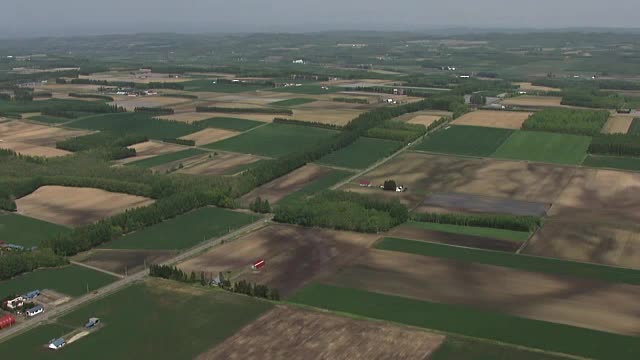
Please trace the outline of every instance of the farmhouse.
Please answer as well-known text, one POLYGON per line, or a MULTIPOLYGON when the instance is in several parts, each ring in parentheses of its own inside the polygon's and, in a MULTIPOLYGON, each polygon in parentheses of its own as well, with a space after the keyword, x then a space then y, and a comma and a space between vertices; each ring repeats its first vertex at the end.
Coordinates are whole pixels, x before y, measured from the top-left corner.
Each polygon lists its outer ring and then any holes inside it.
POLYGON ((44 306, 42 305, 36 305, 36 306, 26 311, 27 316, 32 317, 44 312, 44 306))
POLYGON ((22 307, 24 304, 24 299, 22 296, 18 296, 17 298, 10 300, 9 299, 6 303, 6 307, 12 310, 22 307))

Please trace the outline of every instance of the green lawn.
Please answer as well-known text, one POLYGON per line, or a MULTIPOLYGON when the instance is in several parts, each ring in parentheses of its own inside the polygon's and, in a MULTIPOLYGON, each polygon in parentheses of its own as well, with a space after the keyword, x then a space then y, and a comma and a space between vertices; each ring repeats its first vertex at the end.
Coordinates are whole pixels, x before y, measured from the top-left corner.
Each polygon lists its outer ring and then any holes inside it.
POLYGON ((67 124, 67 126, 75 128, 94 130, 108 131, 124 135, 129 135, 136 134, 145 135, 153 139, 172 139, 187 135, 201 130, 201 128, 195 125, 182 122, 156 119, 149 114, 143 113, 128 112, 124 113, 107 114, 85 117, 67 124))
POLYGON ((328 87, 328 89, 323 89, 321 84, 304 84, 306 85, 284 87, 272 89, 271 91, 297 94, 318 95, 325 94, 334 93, 344 90, 339 87, 328 87))
POLYGON ((566 357, 558 355, 556 356, 536 351, 528 350, 497 343, 453 336, 448 336, 444 343, 440 347, 432 356, 431 360, 566 360, 566 357))
POLYGON ((226 117, 215 117, 213 118, 207 119, 197 122, 198 125, 209 127, 222 129, 243 132, 266 123, 258 121, 238 118, 226 117))
POLYGON ((70 231, 69 229, 63 226, 24 216, 16 214, 0 215, 0 240, 11 244, 15 244, 27 247, 38 246, 43 241, 56 235, 70 231))
POLYGON ((39 116, 35 116, 28 118, 28 120, 37 121, 37 122, 53 124, 63 123, 73 120, 71 119, 60 117, 56 117, 45 115, 37 115, 39 116))
POLYGON ((620 335, 548 322, 521 318, 492 311, 487 311, 464 306, 435 303, 341 287, 312 283, 294 294, 289 301, 306 305, 373 318, 473 337, 493 340, 528 347, 598 359, 635 360, 640 352, 640 338, 620 335))
POLYGON ((132 285, 114 294, 83 306, 59 319, 52 325, 45 325, 20 335, 0 344, 0 352, 21 359, 90 359, 101 360, 126 359, 144 359, 165 360, 190 359, 218 344, 271 308, 272 304, 246 296, 235 295, 221 290, 196 288, 173 282, 156 280, 132 285), (43 349, 50 339, 66 335, 71 331, 82 327, 90 317, 100 317, 102 325, 96 331, 56 352, 43 349))
POLYGON ((233 93, 247 92, 271 88, 267 85, 249 84, 234 84, 214 82, 215 80, 203 79, 201 80, 194 80, 181 83, 186 91, 203 92, 210 92, 233 93))
POLYGON ((277 202, 279 206, 287 202, 294 201, 302 198, 307 197, 329 188, 347 177, 354 175, 353 173, 345 171, 334 170, 325 174, 313 181, 309 183, 299 190, 286 196, 277 202))
POLYGON ((482 227, 469 226, 446 224, 423 222, 416 222, 412 221, 407 224, 410 226, 428 230, 459 234, 486 237, 497 239, 524 242, 529 238, 530 233, 528 232, 482 227))
POLYGON ((76 265, 70 265, 62 267, 49 269, 41 269, 21 275, 10 280, 0 281, 0 298, 13 294, 21 294, 38 289, 49 289, 57 291, 70 296, 79 296, 85 294, 88 286, 89 291, 93 291, 110 283, 118 279, 107 274, 76 265))
POLYGON ((354 142, 346 147, 342 148, 327 155, 318 161, 320 163, 347 168, 360 169, 366 168, 381 159, 393 153, 402 147, 403 143, 397 141, 360 137, 354 142))
POLYGON ((591 167, 606 168, 621 169, 623 170, 640 171, 640 158, 636 157, 626 157, 610 156, 592 155, 588 155, 583 161, 582 165, 591 167))
POLYGON ((172 153, 168 153, 137 161, 131 162, 126 165, 128 165, 146 168, 151 168, 157 166, 184 159, 194 156, 202 154, 207 153, 207 151, 199 149, 194 148, 190 148, 172 153))
POLYGON ((339 133, 337 131, 312 127, 273 123, 240 135, 207 145, 205 147, 215 149, 252 154, 274 157, 280 157, 291 153, 304 151, 329 138, 339 133))
POLYGON ((506 129, 472 126, 456 125, 438 131, 426 138, 416 146, 415 150, 461 155, 485 157, 490 155, 515 131, 506 129))
POLYGON ((284 100, 270 103, 268 104, 274 106, 289 107, 306 104, 309 103, 317 101, 315 100, 317 99, 307 98, 294 98, 290 99, 284 100))
POLYGON ((221 236, 258 220, 258 216, 212 207, 204 207, 130 234, 102 245, 101 248, 118 249, 168 250, 177 250, 189 248, 207 239, 221 236))
POLYGON ((567 164, 578 164, 582 163, 591 140, 589 136, 553 133, 536 131, 517 131, 501 146, 496 150, 492 157, 510 159, 524 160, 545 162, 567 164))
POLYGON ((376 249, 402 252, 420 255, 505 267, 527 271, 545 273, 584 278, 614 283, 624 283, 640 285, 640 270, 617 268, 594 264, 574 262, 556 259, 536 257, 527 255, 468 248, 428 242, 395 238, 385 238, 374 245, 376 249))

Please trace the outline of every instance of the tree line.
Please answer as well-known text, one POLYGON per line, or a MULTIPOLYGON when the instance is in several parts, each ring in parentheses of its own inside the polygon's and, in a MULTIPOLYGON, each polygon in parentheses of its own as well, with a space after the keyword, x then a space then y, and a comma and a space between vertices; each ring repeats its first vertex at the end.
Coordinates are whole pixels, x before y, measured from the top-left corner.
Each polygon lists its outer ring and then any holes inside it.
POLYGON ((623 134, 600 134, 593 137, 588 149, 588 152, 592 154, 610 155, 621 156, 640 156, 640 136, 623 134))
POLYGON ((340 130, 344 127, 334 124, 317 122, 313 121, 307 121, 291 119, 279 118, 274 118, 272 123, 286 124, 302 126, 306 126, 320 128, 335 130, 340 130))
POLYGON ((293 111, 291 109, 269 108, 234 108, 220 107, 212 106, 214 107, 200 106, 196 106, 196 112, 206 112, 227 113, 231 113, 235 114, 240 113, 250 114, 248 113, 262 114, 285 115, 293 115, 293 111))
POLYGON ((142 112, 149 113, 155 115, 173 115, 174 113, 174 109, 170 108, 148 107, 135 107, 133 112, 142 112))
POLYGON ((485 214, 465 214, 451 213, 447 214, 435 213, 417 213, 410 216, 413 221, 467 226, 492 228, 532 232, 542 225, 542 220, 540 217, 530 216, 501 215, 485 214))

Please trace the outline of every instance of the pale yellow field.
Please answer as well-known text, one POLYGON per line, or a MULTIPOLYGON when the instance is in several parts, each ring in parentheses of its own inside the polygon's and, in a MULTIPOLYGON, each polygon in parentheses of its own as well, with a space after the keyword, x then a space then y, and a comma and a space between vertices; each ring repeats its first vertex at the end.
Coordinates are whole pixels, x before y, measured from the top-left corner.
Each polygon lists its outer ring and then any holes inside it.
POLYGON ((182 150, 188 149, 188 147, 180 145, 175 144, 152 141, 148 141, 136 144, 128 147, 136 150, 136 156, 123 159, 117 161, 116 163, 120 164, 124 164, 132 162, 141 160, 163 154, 175 152, 182 150))
POLYGON ((407 121, 407 123, 412 124, 420 124, 425 126, 426 127, 430 126, 433 123, 441 118, 441 116, 435 115, 420 115, 412 118, 407 121))
POLYGON ((80 130, 73 130, 36 124, 22 121, 14 120, 0 123, 0 148, 10 149, 25 155, 51 157, 62 156, 70 153, 62 150, 55 148, 56 142, 70 138, 85 135, 91 133, 90 131, 80 130))
POLYGON ((510 129, 520 129, 523 122, 527 120, 532 113, 528 112, 498 111, 481 110, 470 112, 453 121, 454 124, 459 125, 481 126, 510 129))
POLYGON ((617 114, 610 117, 604 127, 601 133, 606 133, 611 134, 615 133, 626 134, 628 131, 635 116, 629 115, 621 115, 617 114))
POLYGON ((528 82, 518 82, 514 85, 519 85, 521 90, 528 91, 561 91, 561 89, 557 88, 543 86, 533 85, 532 83, 528 82))
POLYGON ((545 96, 519 96, 517 97, 509 98, 502 101, 501 104, 506 105, 510 105, 530 107, 561 107, 561 97, 545 96))
POLYGON ((239 134, 238 132, 220 129, 211 128, 207 128, 202 130, 195 133, 180 137, 180 139, 189 140, 194 140, 196 146, 208 144, 231 137, 239 134))

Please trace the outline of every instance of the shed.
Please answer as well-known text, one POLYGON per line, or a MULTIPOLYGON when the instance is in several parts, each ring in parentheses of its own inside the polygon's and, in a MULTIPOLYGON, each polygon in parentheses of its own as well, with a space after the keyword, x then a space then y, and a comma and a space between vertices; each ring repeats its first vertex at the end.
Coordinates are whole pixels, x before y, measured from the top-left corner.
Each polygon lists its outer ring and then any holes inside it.
POLYGON ((61 348, 67 344, 63 338, 57 338, 59 339, 54 339, 50 342, 48 347, 51 349, 56 350, 60 349, 61 348))
POLYGON ((371 182, 368 180, 362 180, 359 182, 359 186, 364 187, 369 187, 371 186, 371 182))
POLYGON ((44 312, 44 306, 42 305, 37 305, 27 310, 26 311, 27 316, 31 317, 39 314, 43 312, 44 312))
POLYGON ((257 261, 252 265, 252 269, 257 270, 258 270, 265 266, 266 263, 264 259, 263 261, 262 259, 257 261))
POLYGON ((35 290, 23 295, 24 299, 28 300, 32 300, 41 294, 40 290, 35 290))
POLYGON ((85 324, 85 328, 91 328, 95 326, 100 323, 100 319, 95 317, 91 317, 88 322, 85 324))

